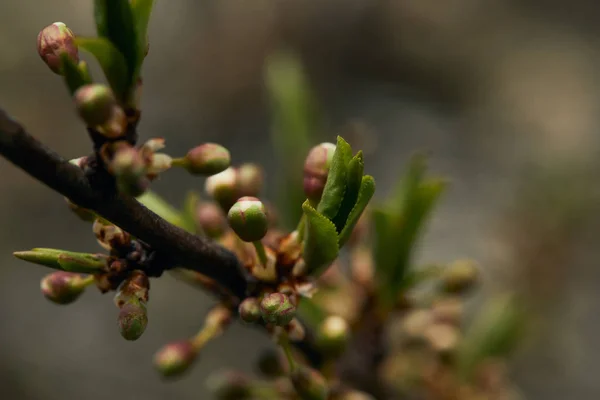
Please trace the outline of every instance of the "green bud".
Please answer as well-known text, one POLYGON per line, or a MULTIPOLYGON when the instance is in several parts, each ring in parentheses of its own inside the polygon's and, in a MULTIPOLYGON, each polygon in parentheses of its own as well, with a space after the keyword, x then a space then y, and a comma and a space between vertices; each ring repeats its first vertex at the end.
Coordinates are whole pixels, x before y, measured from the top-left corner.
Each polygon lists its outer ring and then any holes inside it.
POLYGON ((140 300, 135 297, 131 297, 121 306, 118 318, 118 324, 121 335, 127 340, 132 341, 139 339, 144 332, 147 326, 148 320, 146 308, 144 304, 140 300))
POLYGON ((237 176, 238 196, 258 196, 262 189, 263 183, 263 171, 257 164, 248 163, 240 166, 237 170, 237 176))
POLYGON ((227 221, 223 212, 216 204, 207 202, 199 204, 196 209, 195 218, 196 223, 207 236, 213 238, 217 238, 223 235, 228 228, 227 221))
POLYGON ((325 378, 317 371, 311 368, 301 365, 292 372, 290 377, 294 388, 299 396, 303 400, 326 400, 328 396, 328 387, 325 378))
POLYGON ((261 201, 254 197, 242 197, 232 206, 228 213, 228 221, 230 226, 241 240, 251 242, 260 241, 267 233, 269 222, 266 209, 261 201))
POLYGON ((62 74, 62 63, 60 58, 61 54, 65 53, 77 64, 79 61, 79 56, 78 49, 75 43, 75 35, 63 22, 56 22, 41 30, 37 38, 37 47, 38 53, 51 70, 57 74, 62 74))
POLYGON ((81 87, 74 93, 74 101, 78 112, 80 116, 85 122, 89 126, 93 127, 104 124, 111 118, 116 101, 114 94, 108 86, 100 84, 89 84, 81 87))
POLYGON ((120 137, 124 135, 126 131, 127 125, 127 117, 123 109, 118 106, 113 106, 111 114, 108 120, 102 125, 96 128, 98 132, 107 138, 111 139, 115 139, 120 137))
POLYGON ((333 315, 326 318, 319 327, 317 336, 318 344, 324 351, 333 355, 340 355, 345 350, 350 334, 350 327, 346 320, 341 317, 336 315, 333 315))
POLYGON ((327 179, 328 174, 336 147, 335 144, 326 142, 313 147, 309 152, 304 165, 304 190, 305 194, 310 201, 317 204, 321 198, 327 179))
POLYGON ((96 273, 104 271, 107 265, 108 257, 101 254, 79 253, 56 249, 42 248, 35 248, 29 251, 14 252, 13 255, 22 260, 60 270, 77 273, 96 273))
POLYGON ((224 210, 228 210, 234 204, 238 197, 237 194, 237 171, 231 167, 222 172, 207 178, 205 182, 205 190, 224 210))
POLYGON ((254 323, 258 321, 261 317, 261 313, 260 306, 258 299, 254 298, 255 297, 250 297, 241 302, 238 310, 240 317, 244 322, 249 323, 254 323))
POLYGON ((179 376, 186 372, 193 363, 197 357, 197 351, 193 344, 190 340, 184 340, 182 341, 174 342, 167 345, 157 352, 154 357, 154 364, 159 373, 166 378, 170 378, 179 376))
POLYGON ((117 186, 120 192, 135 197, 139 196, 145 192, 148 188, 150 183, 146 175, 148 166, 145 160, 137 149, 129 146, 120 148, 116 153, 110 165, 110 169, 117 179, 117 186))
POLYGON ((212 143, 206 143, 190 150, 183 159, 182 165, 190 173, 196 175, 214 175, 222 172, 229 168, 231 160, 229 151, 224 147, 218 144, 212 143))
POLYGON ((284 326, 291 322, 296 313, 296 307, 291 302, 288 296, 281 293, 272 293, 264 296, 261 302, 260 307, 261 313, 265 322, 274 324, 280 326, 284 326))
POLYGON ((57 304, 70 304, 79 298, 87 286, 85 278, 78 274, 62 271, 58 271, 45 276, 41 281, 41 289, 44 296, 49 300, 57 304))
POLYGON ((469 290, 477 283, 479 276, 479 270, 476 263, 470 260, 459 260, 449 265, 444 271, 442 277, 442 284, 444 291, 451 293, 463 293, 469 290))
POLYGON ((213 394, 215 399, 220 400, 236 400, 251 399, 251 383, 247 376, 235 371, 224 371, 211 375, 207 381, 207 387, 213 394))

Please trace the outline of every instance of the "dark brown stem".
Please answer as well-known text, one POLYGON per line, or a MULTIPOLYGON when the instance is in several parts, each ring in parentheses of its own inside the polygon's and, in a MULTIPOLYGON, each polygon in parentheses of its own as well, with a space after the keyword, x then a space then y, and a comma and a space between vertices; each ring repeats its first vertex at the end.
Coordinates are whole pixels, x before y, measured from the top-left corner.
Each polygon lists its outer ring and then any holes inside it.
POLYGON ((247 281, 242 267, 234 254, 206 238, 193 235, 169 223, 142 205, 133 198, 104 192, 91 187, 82 170, 53 152, 25 131, 23 127, 0 109, 0 154, 30 175, 80 206, 91 210, 148 244, 165 259, 172 260, 173 265, 166 265, 165 270, 177 265, 202 273, 211 278, 240 298, 245 296, 247 281))

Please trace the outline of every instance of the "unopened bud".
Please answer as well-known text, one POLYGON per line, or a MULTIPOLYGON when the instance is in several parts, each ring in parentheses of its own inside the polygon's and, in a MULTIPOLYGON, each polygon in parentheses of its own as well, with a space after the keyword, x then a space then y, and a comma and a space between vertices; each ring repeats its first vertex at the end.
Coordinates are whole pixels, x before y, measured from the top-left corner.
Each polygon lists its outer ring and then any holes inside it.
POLYGON ((215 175, 213 175, 207 178, 205 184, 205 190, 224 210, 228 210, 234 204, 237 199, 237 173, 235 169, 231 167, 215 175))
POLYGON ((146 308, 144 304, 138 299, 134 297, 130 297, 121 307, 118 317, 118 324, 121 335, 127 340, 132 341, 137 340, 144 332, 147 326, 148 320, 146 308))
POLYGON ((475 262, 468 260, 459 260, 449 265, 444 271, 442 278, 442 284, 445 291, 451 293, 463 293, 469 290, 477 283, 479 276, 479 270, 475 262))
POLYGON ((51 70, 58 74, 62 74, 61 54, 65 53, 77 64, 79 61, 78 49, 75 43, 75 35, 63 22, 56 22, 42 29, 37 38, 37 45, 38 53, 51 70))
POLYGON ((49 300, 57 304, 61 304, 62 305, 71 303, 78 299, 85 289, 85 278, 78 274, 61 271, 57 271, 46 276, 41 280, 41 289, 44 296, 49 300))
POLYGON ((111 114, 108 120, 101 126, 97 127, 97 131, 107 138, 111 139, 115 139, 120 137, 124 135, 126 130, 127 124, 127 117, 123 109, 118 106, 113 106, 111 114))
POLYGON ((117 151, 110 165, 111 170, 117 179, 117 185, 120 192, 136 197, 144 193, 147 189, 150 182, 146 176, 147 168, 146 162, 143 158, 138 150, 132 147, 123 147, 117 151))
POLYGON ((247 242, 253 242, 261 240, 267 233, 269 223, 266 209, 261 201, 254 197, 242 197, 232 206, 228 213, 228 221, 230 226, 240 239, 247 242))
POLYGON ((193 344, 189 339, 168 344, 156 353, 154 357, 154 365, 162 376, 169 378, 179 376, 186 372, 193 363, 197 357, 197 351, 193 344))
POLYGON ((261 317, 260 303, 259 303, 258 299, 252 297, 250 298, 246 298, 239 306, 239 313, 240 317, 244 322, 249 323, 254 323, 258 321, 261 317))
POLYGON ((207 381, 207 387, 213 394, 215 399, 220 400, 235 400, 250 399, 251 391, 251 383, 247 376, 235 371, 225 371, 210 376, 207 381))
POLYGON ((336 315, 333 315, 326 318, 319 327, 317 340, 320 347, 325 351, 333 355, 339 355, 345 350, 350 334, 350 327, 346 320, 341 317, 336 315))
POLYGON ((328 386, 324 377, 317 371, 311 368, 304 366, 300 366, 294 370, 291 375, 291 380, 295 390, 302 400, 326 400, 328 395, 328 386))
POLYGON ((295 317, 296 311, 296 307, 291 302, 288 296, 281 293, 272 293, 264 296, 260 305, 262 315, 265 322, 274 324, 280 326, 285 326, 295 317))
POLYGON ((114 95, 108 86, 100 84, 89 84, 81 87, 74 93, 74 99, 77 110, 80 116, 85 122, 89 126, 93 127, 104 124, 111 118, 116 102, 114 95))
POLYGON ((206 143, 190 150, 183 159, 181 164, 189 173, 196 175, 214 175, 222 172, 229 168, 231 160, 229 151, 223 146, 213 143, 206 143))
POLYGON ((196 209, 195 219, 197 224, 201 229, 204 234, 211 238, 217 238, 223 235, 227 229, 227 220, 222 209, 215 204, 206 202, 207 203, 200 203, 196 209))
POLYGON ((329 170, 336 147, 336 145, 326 142, 313 147, 309 152, 304 165, 304 190, 305 194, 310 201, 316 203, 320 200, 326 183, 329 170))
POLYGON ((238 178, 237 186, 238 184, 238 196, 242 197, 245 196, 257 196, 260 194, 263 184, 263 171, 258 165, 250 163, 241 165, 237 170, 238 178))

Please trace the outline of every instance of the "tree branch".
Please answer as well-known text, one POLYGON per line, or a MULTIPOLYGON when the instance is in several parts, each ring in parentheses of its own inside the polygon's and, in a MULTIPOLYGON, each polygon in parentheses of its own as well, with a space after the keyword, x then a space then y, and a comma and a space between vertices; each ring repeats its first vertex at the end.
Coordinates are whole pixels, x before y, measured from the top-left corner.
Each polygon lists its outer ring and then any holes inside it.
POLYGON ((193 235, 169 223, 142 205, 135 199, 127 196, 104 193, 90 186, 82 170, 65 160, 27 133, 21 125, 9 117, 4 110, 0 109, 0 154, 14 164, 39 181, 68 198, 79 206, 89 209, 150 245, 155 250, 178 265, 201 273, 213 279, 240 298, 245 297, 246 281, 244 271, 237 258, 233 253, 205 238, 193 235))

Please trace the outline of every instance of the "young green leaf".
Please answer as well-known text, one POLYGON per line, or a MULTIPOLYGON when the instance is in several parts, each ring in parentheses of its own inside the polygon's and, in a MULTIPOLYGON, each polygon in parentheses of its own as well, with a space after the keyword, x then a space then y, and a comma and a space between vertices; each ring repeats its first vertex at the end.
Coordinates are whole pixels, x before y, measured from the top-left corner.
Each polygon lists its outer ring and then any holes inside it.
POLYGON ((324 216, 319 213, 312 207, 307 200, 302 206, 306 218, 305 237, 303 256, 306 268, 307 275, 318 276, 337 258, 339 252, 337 232, 332 222, 324 216))
POLYGON ((13 252, 14 256, 25 261, 49 267, 54 269, 78 273, 99 273, 106 265, 108 257, 96 254, 72 252, 63 250, 46 248, 35 248, 29 251, 13 252))
POLYGON ((129 1, 119 0, 95 0, 94 5, 95 17, 98 35, 107 39, 123 54, 127 68, 127 86, 130 88, 134 82, 134 74, 138 66, 139 58, 138 41, 135 22, 129 1))
POLYGON ((131 7, 136 29, 138 41, 138 48, 140 60, 143 59, 147 45, 147 36, 148 26, 153 6, 154 0, 131 0, 131 7))
POLYGON ((483 360, 499 357, 505 357, 513 351, 525 328, 525 313, 522 305, 517 297, 511 294, 502 294, 492 298, 484 305, 467 331, 458 352, 458 366, 461 377, 466 380, 471 379, 477 367, 483 360))
POLYGON ((348 216, 355 206, 361 189, 364 169, 364 163, 362 151, 359 151, 350 161, 348 165, 348 180, 346 190, 338 213, 332 221, 336 226, 337 231, 341 233, 347 222, 348 216))
POLYGON ((284 52, 278 52, 267 58, 265 73, 265 82, 270 99, 272 115, 271 139, 280 162, 281 179, 285 184, 286 189, 279 192, 278 207, 283 219, 282 224, 291 230, 302 215, 302 210, 299 206, 306 198, 303 189, 303 180, 302 165, 311 145, 313 132, 317 131, 318 123, 314 97, 310 90, 310 85, 304 73, 300 59, 292 54, 284 52))
POLYGON ((81 68, 64 52, 61 56, 61 60, 64 73, 64 79, 67 86, 71 95, 73 95, 80 87, 90 83, 92 83, 90 78, 89 73, 86 72, 86 68, 81 68))
POLYGON ((375 192, 375 182, 372 176, 367 175, 362 177, 362 179, 356 202, 352 210, 349 214, 344 226, 339 236, 339 247, 341 248, 351 236, 353 230, 375 192))
POLYGON ((352 157, 352 150, 350 146, 342 137, 338 136, 337 141, 336 149, 333 157, 331 166, 321 200, 317 208, 318 212, 331 220, 333 220, 340 210, 347 188, 349 178, 348 165, 352 157))
POLYGON ((151 191, 147 191, 136 199, 146 207, 166 220, 170 223, 179 227, 183 227, 181 213, 158 195, 151 191))
POLYGON ((129 89, 128 75, 128 71, 125 59, 116 47, 108 40, 104 38, 87 38, 79 37, 75 39, 78 46, 92 54, 98 61, 109 82, 110 86, 117 97, 122 100, 126 97, 129 89))

